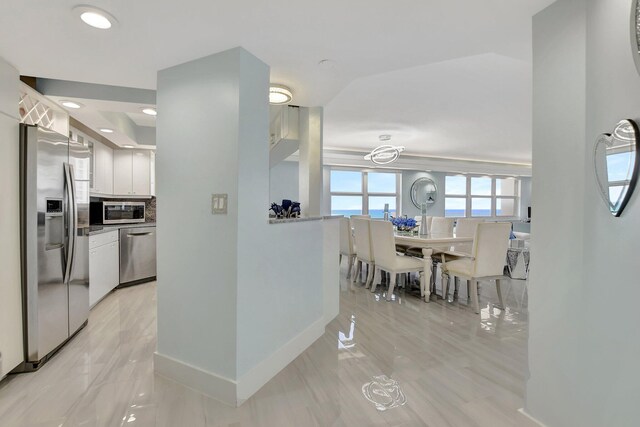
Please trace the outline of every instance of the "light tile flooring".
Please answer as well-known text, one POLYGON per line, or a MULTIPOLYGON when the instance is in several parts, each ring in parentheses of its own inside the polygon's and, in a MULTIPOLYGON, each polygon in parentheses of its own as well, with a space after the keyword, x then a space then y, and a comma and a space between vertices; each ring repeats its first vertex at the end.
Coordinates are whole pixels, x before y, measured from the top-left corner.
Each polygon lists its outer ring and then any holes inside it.
POLYGON ((351 291, 343 273, 341 288, 341 311, 322 337, 239 408, 232 408, 153 374, 152 357, 156 344, 156 284, 152 283, 119 290, 109 296, 92 310, 88 326, 38 372, 10 377, 0 384, 0 427, 81 426, 378 426, 533 426, 516 411, 522 406, 526 375, 528 315, 522 281, 507 282, 505 311, 494 307, 497 298, 493 284, 483 284, 481 291, 482 314, 476 315, 466 305, 466 294, 462 292, 462 302, 450 304, 439 300, 427 304, 401 290, 388 303, 381 292, 373 294, 359 286, 351 291), (398 382, 406 398, 406 405, 380 411, 362 395, 363 386, 382 374, 398 382))

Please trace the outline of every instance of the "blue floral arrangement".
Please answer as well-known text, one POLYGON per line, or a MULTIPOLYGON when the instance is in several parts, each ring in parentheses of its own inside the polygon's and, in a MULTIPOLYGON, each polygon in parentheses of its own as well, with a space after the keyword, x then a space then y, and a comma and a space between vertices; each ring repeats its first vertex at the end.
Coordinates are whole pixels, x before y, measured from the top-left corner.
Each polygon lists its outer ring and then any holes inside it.
POLYGON ((403 231, 411 231, 417 226, 417 222, 413 218, 401 217, 392 217, 390 221, 398 230, 403 231))

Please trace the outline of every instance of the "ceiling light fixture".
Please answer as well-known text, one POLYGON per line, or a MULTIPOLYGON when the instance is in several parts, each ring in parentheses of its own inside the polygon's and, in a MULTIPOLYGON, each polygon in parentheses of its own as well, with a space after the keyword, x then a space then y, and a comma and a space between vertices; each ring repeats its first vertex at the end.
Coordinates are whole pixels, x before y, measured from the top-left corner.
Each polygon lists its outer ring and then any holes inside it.
POLYGON ((157 116, 157 112, 155 108, 149 107, 145 107, 140 110, 143 112, 143 113, 151 116, 157 116))
POLYGON ((100 128, 100 131, 104 133, 112 133, 114 132, 113 129, 107 128, 100 128))
POLYGON ((85 5, 81 5, 73 8, 73 12, 86 24, 94 28, 105 30, 111 28, 117 24, 117 20, 112 15, 105 11, 96 7, 85 5))
POLYGON ((82 107, 83 105, 79 103, 71 101, 63 101, 59 102, 65 107, 72 109, 78 109, 82 107))
MULTIPOLYGON (((378 165, 383 165, 391 163, 395 161, 399 158, 400 153, 405 151, 405 146, 395 146, 386 144, 377 147, 368 154, 364 156, 364 160, 369 160, 378 165)), ((392 135, 384 134, 379 136, 379 141, 389 141, 392 135)))
POLYGON ((134 146, 132 145, 123 145, 124 148, 134 148, 134 146))
POLYGON ((291 90, 287 87, 283 85, 271 84, 269 90, 269 100, 270 104, 280 105, 287 104, 292 101, 292 94, 291 90))

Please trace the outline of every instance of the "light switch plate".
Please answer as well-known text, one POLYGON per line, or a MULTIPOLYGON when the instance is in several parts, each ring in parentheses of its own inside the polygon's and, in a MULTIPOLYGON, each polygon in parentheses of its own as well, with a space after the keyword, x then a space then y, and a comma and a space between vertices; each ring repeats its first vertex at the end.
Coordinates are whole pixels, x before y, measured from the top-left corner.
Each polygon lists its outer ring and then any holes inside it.
POLYGON ((212 194, 212 214, 227 214, 227 206, 228 194, 212 194))

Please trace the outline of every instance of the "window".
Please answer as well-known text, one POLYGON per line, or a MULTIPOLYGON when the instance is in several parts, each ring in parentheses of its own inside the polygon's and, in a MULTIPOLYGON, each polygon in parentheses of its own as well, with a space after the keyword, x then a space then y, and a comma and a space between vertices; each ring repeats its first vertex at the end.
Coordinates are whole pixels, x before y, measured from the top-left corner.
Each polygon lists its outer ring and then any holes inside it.
POLYGON ((331 210, 332 215, 343 215, 347 216, 365 214, 369 214, 373 218, 383 218, 385 205, 388 205, 390 216, 398 216, 400 178, 399 174, 391 172, 373 172, 346 170, 332 170, 330 176, 331 210))
POLYGON ((447 175, 445 179, 445 217, 465 217, 467 209, 467 177, 462 175, 447 175))
POLYGON ((511 177, 506 178, 481 176, 449 175, 445 179, 445 216, 450 217, 515 217, 519 215, 519 180, 511 177))

